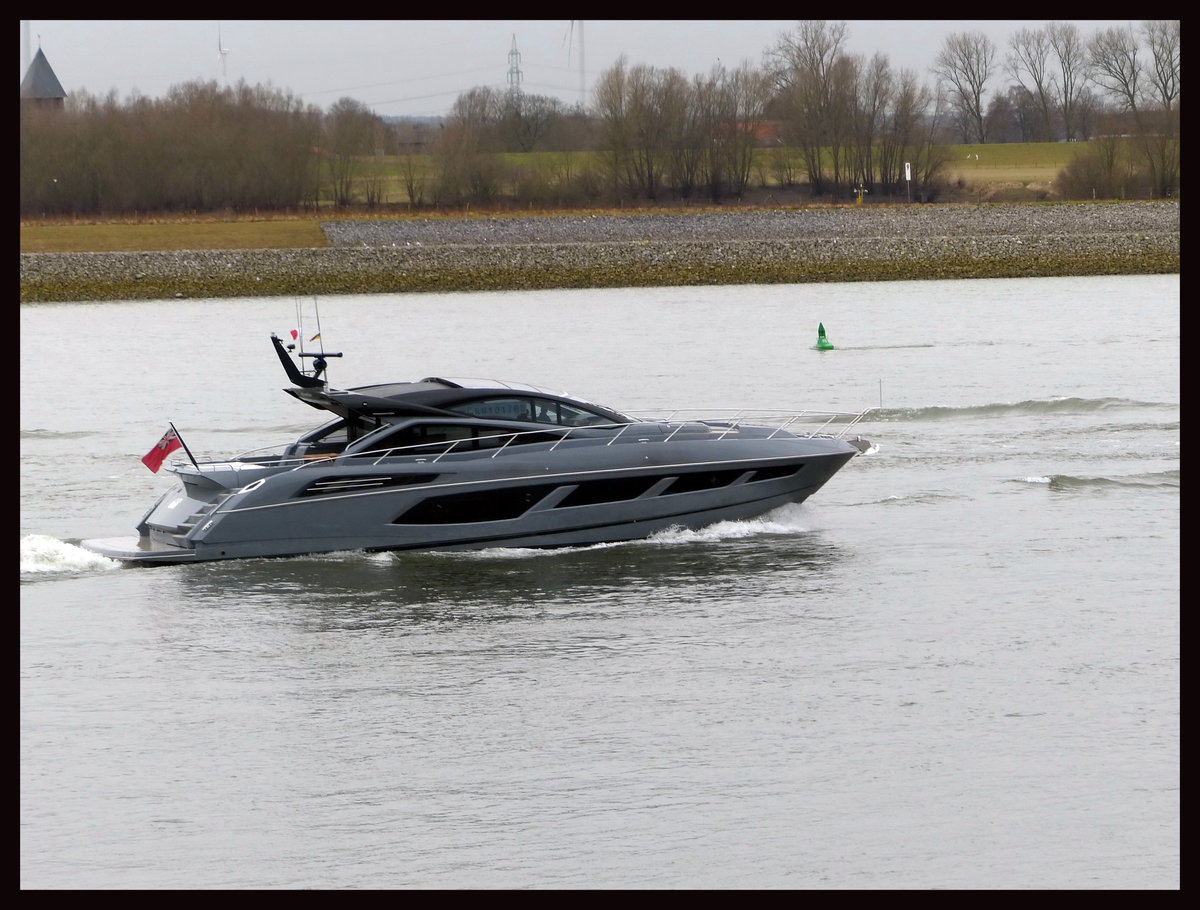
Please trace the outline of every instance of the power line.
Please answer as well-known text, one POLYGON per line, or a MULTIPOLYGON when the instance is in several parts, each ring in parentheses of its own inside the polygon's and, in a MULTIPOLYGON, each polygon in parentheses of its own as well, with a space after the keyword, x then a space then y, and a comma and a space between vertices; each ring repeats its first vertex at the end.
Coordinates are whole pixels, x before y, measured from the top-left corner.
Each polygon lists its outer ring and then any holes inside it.
POLYGON ((302 97, 313 95, 358 91, 368 89, 407 84, 414 82, 434 79, 453 78, 479 72, 494 71, 497 67, 480 67, 472 69, 449 73, 414 77, 410 79, 401 80, 342 88, 319 90, 297 93, 302 97))

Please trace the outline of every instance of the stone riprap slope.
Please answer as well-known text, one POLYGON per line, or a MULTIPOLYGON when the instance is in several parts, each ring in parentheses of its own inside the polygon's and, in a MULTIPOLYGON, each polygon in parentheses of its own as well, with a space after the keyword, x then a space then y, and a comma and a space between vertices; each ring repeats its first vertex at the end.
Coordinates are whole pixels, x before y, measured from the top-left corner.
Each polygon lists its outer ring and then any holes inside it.
POLYGON ((1085 204, 860 206, 779 211, 757 210, 691 214, 565 215, 326 222, 322 224, 330 249, 34 254, 21 254, 21 301, 84 300, 528 289, 542 288, 1168 273, 1179 272, 1180 205, 1177 201, 1085 204))
POLYGON ((924 238, 984 237, 1179 232, 1179 204, 1143 203, 1080 205, 988 205, 864 206, 778 211, 745 211, 661 214, 520 216, 465 219, 430 219, 383 222, 335 221, 322 223, 322 230, 335 247, 392 247, 416 245, 440 245, 698 242, 818 239, 918 240, 924 238))

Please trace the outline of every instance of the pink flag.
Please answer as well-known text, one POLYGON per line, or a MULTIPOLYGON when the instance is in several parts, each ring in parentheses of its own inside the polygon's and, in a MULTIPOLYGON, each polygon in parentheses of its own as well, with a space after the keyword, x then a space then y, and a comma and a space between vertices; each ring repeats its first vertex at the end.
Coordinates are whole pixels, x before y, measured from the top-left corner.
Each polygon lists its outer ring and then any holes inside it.
POLYGON ((182 443, 175 429, 171 427, 156 444, 141 460, 152 472, 157 473, 165 459, 173 452, 182 447, 182 443))

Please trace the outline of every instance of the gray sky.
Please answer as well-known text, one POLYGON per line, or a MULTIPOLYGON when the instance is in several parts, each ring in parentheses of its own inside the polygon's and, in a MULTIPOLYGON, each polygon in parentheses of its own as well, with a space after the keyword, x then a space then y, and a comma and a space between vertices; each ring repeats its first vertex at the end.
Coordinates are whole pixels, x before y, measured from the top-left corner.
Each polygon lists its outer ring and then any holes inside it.
MULTIPOLYGON (((765 51, 784 33, 796 29, 795 20, 21 20, 21 79, 31 55, 40 47, 67 92, 82 90, 101 96, 114 89, 122 101, 135 92, 151 98, 162 97, 170 87, 196 79, 271 84, 323 109, 344 96, 357 99, 382 116, 447 114, 458 94, 478 85, 506 89, 515 36, 523 90, 577 104, 599 75, 624 55, 630 65, 678 68, 690 77, 707 73, 717 63, 733 68, 746 61, 760 66, 765 51)), ((1010 36, 1023 27, 1040 28, 1052 20, 848 20, 848 52, 869 56, 882 51, 896 69, 911 68, 924 78, 947 34, 982 30, 1003 50, 1010 36)), ((1058 20, 1074 22, 1086 38, 1104 28, 1137 24, 1137 20, 1058 20)))

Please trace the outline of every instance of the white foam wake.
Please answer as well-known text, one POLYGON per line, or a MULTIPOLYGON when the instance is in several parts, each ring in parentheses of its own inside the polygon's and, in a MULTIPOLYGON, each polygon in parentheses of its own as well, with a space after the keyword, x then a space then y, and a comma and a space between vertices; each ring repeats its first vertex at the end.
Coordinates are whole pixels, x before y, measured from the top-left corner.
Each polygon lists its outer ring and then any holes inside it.
POLYGON ((119 568, 120 564, 116 561, 90 552, 79 547, 46 535, 27 535, 20 541, 20 574, 68 573, 119 568))
POLYGON ((802 520, 802 505, 788 504, 758 518, 722 522, 700 529, 668 528, 644 539, 585 545, 553 549, 521 548, 493 548, 467 552, 434 554, 451 558, 469 558, 487 560, 504 560, 537 557, 553 557, 567 552, 637 546, 668 546, 691 543, 709 543, 750 538, 761 535, 781 535, 802 533, 812 529, 811 520, 802 520))

